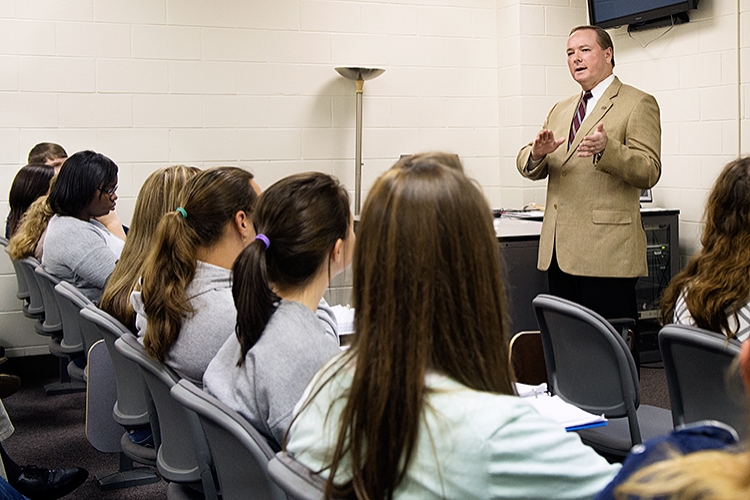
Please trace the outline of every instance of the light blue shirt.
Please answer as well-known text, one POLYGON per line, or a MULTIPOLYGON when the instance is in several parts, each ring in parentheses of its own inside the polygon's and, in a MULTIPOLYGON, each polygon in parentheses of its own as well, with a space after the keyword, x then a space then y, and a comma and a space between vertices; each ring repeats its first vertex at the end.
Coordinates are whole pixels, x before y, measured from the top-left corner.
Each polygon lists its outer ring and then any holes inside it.
MULTIPOLYGON (((563 426, 542 416, 522 398, 481 392, 470 389, 442 375, 433 373, 426 376, 427 395, 423 410, 424 414, 413 457, 403 481, 396 489, 394 499, 491 499, 590 499, 603 489, 619 471, 620 466, 610 464, 582 442, 576 433, 567 433, 563 426)), ((352 369, 348 367, 342 370, 319 392, 309 406, 302 405, 320 384, 322 369, 311 382, 296 409, 300 414, 290 428, 287 450, 294 458, 312 470, 319 470, 328 465, 338 434, 338 422, 345 403, 345 397, 352 380, 352 369)), ((350 465, 348 461, 340 467, 336 483, 342 483, 350 478, 350 465)))

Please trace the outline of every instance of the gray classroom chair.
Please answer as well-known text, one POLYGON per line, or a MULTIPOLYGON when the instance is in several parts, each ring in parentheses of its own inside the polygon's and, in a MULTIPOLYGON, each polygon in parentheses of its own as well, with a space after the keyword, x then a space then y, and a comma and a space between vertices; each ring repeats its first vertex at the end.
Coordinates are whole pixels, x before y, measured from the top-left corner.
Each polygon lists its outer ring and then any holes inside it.
POLYGON ((76 325, 80 334, 85 352, 89 352, 90 348, 98 341, 103 338, 96 327, 88 322, 81 319, 80 311, 89 305, 94 304, 74 286, 70 283, 65 281, 60 281, 54 288, 58 302, 63 323, 63 328, 64 332, 67 324, 76 325))
POLYGON ((28 311, 30 296, 29 288, 23 271, 21 262, 11 257, 6 247, 6 252, 13 266, 16 277, 17 287, 16 297, 23 302, 23 312, 26 317, 36 317, 34 316, 30 316, 28 311))
MULTIPOLYGON (((45 313, 42 292, 38 284, 35 272, 36 267, 41 265, 34 257, 27 257, 19 261, 23 275, 29 291, 29 304, 27 310, 24 311, 27 317, 38 320, 35 324, 35 331, 41 335, 50 336, 50 333, 46 333, 43 327, 45 313)), ((59 325, 58 329, 62 328, 59 325)))
POLYGON ((550 391, 565 401, 593 414, 605 416, 608 420, 608 426, 578 431, 582 440, 610 460, 623 460, 633 446, 653 437, 669 433, 673 428, 670 410, 640 404, 640 390, 635 362, 624 340, 609 322, 593 311, 573 302, 549 295, 541 294, 532 301, 541 332, 550 391))
MULTIPOLYGON (((59 381, 44 385, 45 395, 58 395, 85 391, 85 384, 79 380, 72 380, 68 372, 68 366, 70 362, 68 355, 73 351, 64 351, 62 347, 62 340, 63 334, 61 318, 55 295, 47 279, 47 273, 39 274, 35 271, 42 267, 34 257, 28 257, 20 260, 25 278, 29 288, 30 297, 29 312, 37 318, 34 326, 36 333, 50 338, 48 344, 50 353, 59 358, 59 381), (37 304, 41 303, 41 307, 37 304)), ((82 346, 78 352, 83 353, 82 346)))
MULTIPOLYGON (((93 304, 89 304, 80 311, 82 320, 96 328, 103 339, 108 350, 114 377, 116 395, 115 400, 109 407, 109 412, 114 421, 121 426, 128 428, 158 425, 155 419, 155 411, 149 410, 152 406, 151 397, 140 369, 136 363, 125 358, 114 346, 116 340, 124 334, 130 334, 129 330, 116 319, 93 304), (150 420, 150 415, 154 415, 154 422, 150 420)), ((156 482, 160 479, 151 468, 144 467, 135 467, 133 462, 156 467, 156 448, 139 445, 132 442, 127 433, 119 428, 119 467, 118 471, 97 477, 97 486, 103 491, 136 486, 156 482)))
MULTIPOLYGON (((45 306, 45 325, 53 318, 60 323, 63 338, 51 337, 49 344, 50 353, 62 359, 84 356, 86 352, 81 334, 80 321, 76 318, 69 317, 63 318, 58 299, 54 287, 60 283, 59 279, 46 272, 42 266, 37 266, 35 270, 37 281, 41 290, 45 306)), ((72 361, 67 361, 65 369, 72 381, 85 382, 84 369, 78 366, 72 361)))
POLYGON ((116 348, 123 356, 139 364, 154 403, 158 425, 154 427, 154 441, 157 448, 157 469, 164 479, 170 482, 168 489, 168 500, 194 498, 197 489, 201 488, 206 500, 215 500, 219 497, 212 467, 212 457, 197 415, 183 406, 170 396, 170 389, 179 382, 179 378, 170 368, 150 358, 143 347, 132 334, 123 334, 115 343, 116 348))
POLYGON ((206 435, 220 485, 222 500, 239 500, 250 498, 261 500, 283 500, 287 497, 270 478, 267 471, 268 463, 275 454, 266 440, 245 418, 190 382, 184 379, 170 389, 172 397, 180 403, 197 414, 206 435))
POLYGON ((732 371, 731 366, 741 350, 741 343, 736 339, 728 340, 725 335, 690 326, 672 324, 662 328, 658 335, 659 346, 664 364, 671 405, 674 427, 704 420, 717 420, 732 426, 743 441, 748 435, 748 412, 747 399, 739 370, 732 371))
POLYGON ((278 452, 268 465, 268 472, 271 477, 287 494, 291 500, 323 500, 324 496, 324 480, 319 476, 309 469, 295 460, 285 452, 278 452))

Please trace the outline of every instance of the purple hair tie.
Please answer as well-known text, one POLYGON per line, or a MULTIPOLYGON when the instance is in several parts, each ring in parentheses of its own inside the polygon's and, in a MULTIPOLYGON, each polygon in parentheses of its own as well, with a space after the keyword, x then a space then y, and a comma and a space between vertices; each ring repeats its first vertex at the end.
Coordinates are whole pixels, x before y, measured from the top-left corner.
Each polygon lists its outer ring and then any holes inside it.
POLYGON ((255 240, 259 240, 263 242, 266 250, 270 247, 270 242, 269 238, 265 235, 261 233, 262 234, 257 234, 254 239, 255 240))

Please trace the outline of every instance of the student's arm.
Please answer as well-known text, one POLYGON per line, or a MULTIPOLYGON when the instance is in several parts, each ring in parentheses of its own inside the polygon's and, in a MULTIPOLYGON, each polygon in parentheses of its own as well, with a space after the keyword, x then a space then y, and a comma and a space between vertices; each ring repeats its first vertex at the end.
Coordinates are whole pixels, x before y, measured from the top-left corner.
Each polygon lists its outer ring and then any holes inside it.
POLYGON ((117 213, 114 210, 109 212, 109 214, 96 218, 96 220, 106 227, 112 234, 122 240, 126 240, 126 235, 124 231, 122 223, 117 213))

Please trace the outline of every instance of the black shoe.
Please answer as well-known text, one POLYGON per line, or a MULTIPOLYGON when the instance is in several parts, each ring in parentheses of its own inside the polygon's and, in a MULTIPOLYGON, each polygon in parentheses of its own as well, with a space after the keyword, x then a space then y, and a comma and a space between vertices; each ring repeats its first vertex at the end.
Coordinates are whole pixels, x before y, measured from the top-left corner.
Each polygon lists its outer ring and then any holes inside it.
POLYGON ((62 497, 68 494, 85 482, 88 477, 88 472, 84 469, 79 467, 59 469, 44 469, 29 465, 22 467, 22 473, 12 485, 18 492, 32 500, 54 500, 62 497))
POLYGON ((0 374, 0 399, 3 399, 15 394, 20 387, 21 383, 21 378, 15 375, 4 374, 0 374))

